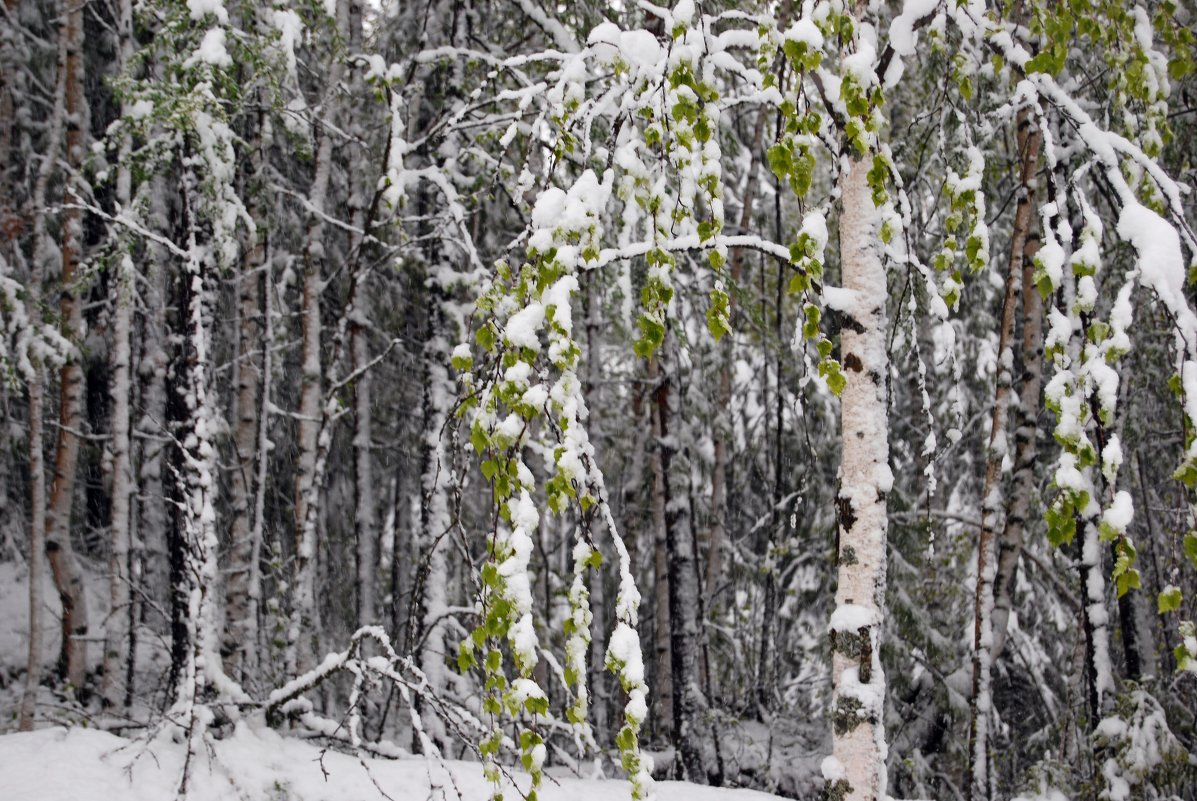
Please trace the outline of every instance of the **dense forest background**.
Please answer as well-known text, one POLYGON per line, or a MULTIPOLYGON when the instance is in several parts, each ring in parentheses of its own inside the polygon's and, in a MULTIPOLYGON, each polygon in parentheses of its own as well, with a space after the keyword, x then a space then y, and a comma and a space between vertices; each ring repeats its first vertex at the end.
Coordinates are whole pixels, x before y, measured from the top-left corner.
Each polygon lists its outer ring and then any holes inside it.
POLYGON ((130 735, 176 723, 195 743, 254 713, 280 729, 384 756, 414 753, 574 769, 651 772, 805 798, 836 791, 832 741, 850 729, 831 652, 878 648, 890 797, 1197 798, 1197 570, 1193 274, 1197 171, 1196 11, 1191 2, 699 3, 493 1, 3 0, 0 24, 0 730, 60 724, 98 726, 130 735), (862 513, 841 483, 841 403, 857 390, 846 336, 868 334, 850 300, 843 222, 853 165, 878 214, 880 415, 867 420, 882 449, 879 634, 835 597, 858 555, 839 541, 862 513))

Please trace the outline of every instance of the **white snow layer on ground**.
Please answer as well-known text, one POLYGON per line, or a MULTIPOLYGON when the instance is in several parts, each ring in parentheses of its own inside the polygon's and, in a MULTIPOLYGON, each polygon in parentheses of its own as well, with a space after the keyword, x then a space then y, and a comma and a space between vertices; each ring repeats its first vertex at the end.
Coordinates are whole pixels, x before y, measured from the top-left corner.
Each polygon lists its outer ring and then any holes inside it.
MULTIPOLYGON (((240 724, 231 737, 214 743, 213 757, 202 753, 193 761, 187 797, 192 801, 367 801, 388 797, 396 801, 485 801, 491 790, 482 777, 481 764, 462 762, 437 763, 417 758, 401 760, 364 759, 332 751, 322 752, 319 746, 265 729, 253 730, 240 724)), ((183 746, 161 738, 147 745, 100 731, 75 727, 71 729, 57 728, 0 736, 0 782, 4 798, 16 801, 77 801, 82 798, 109 801, 171 801, 176 795, 184 758, 183 746)), ((631 798, 628 782, 612 779, 562 778, 549 778, 540 797, 545 801, 616 801, 631 798)), ((776 797, 755 791, 709 788, 675 782, 657 782, 656 801, 768 801, 776 797)), ((517 783, 526 790, 528 776, 516 773, 517 783)), ((504 796, 515 799, 522 796, 509 790, 504 796)))

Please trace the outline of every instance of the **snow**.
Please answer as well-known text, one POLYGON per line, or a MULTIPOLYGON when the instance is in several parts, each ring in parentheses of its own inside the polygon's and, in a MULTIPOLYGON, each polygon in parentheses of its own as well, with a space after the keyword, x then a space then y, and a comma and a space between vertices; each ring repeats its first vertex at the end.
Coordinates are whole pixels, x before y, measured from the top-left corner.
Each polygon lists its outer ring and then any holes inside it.
POLYGON ((829 630, 839 632, 855 632, 873 625, 879 621, 879 615, 876 609, 858 604, 844 603, 838 606, 832 614, 829 624, 829 630))
POLYGON ((1117 532, 1122 533, 1126 532, 1133 518, 1134 508, 1132 497, 1128 491, 1120 490, 1116 494, 1111 506, 1103 513, 1103 522, 1117 532))
POLYGON ((843 59, 843 67, 846 74, 852 76, 861 87, 867 88, 876 83, 877 77, 874 69, 876 58, 876 53, 873 47, 866 41, 862 39, 858 44, 858 51, 843 59))
POLYGON ((553 319, 567 335, 572 334, 572 323, 571 300, 573 294, 580 288, 575 275, 568 274, 561 277, 542 294, 542 303, 547 308, 553 308, 553 319))
POLYGON ((812 49, 817 50, 822 48, 824 40, 822 33, 813 21, 808 18, 802 18, 793 24, 784 34, 785 40, 805 44, 812 49))
POLYGON ((549 187, 540 194, 532 212, 531 220, 534 227, 544 229, 550 229, 554 227, 560 217, 565 205, 566 195, 564 191, 557 187, 549 187))
POLYGON ((225 47, 225 32, 223 28, 215 27, 207 31, 193 57, 202 62, 214 66, 226 68, 232 66, 232 60, 225 47))
POLYGON ((143 119, 151 114, 154 109, 154 105, 151 101, 144 99, 139 99, 128 105, 125 110, 124 116, 130 119, 137 120, 143 119))
POLYGON ((1124 205, 1117 226, 1118 235, 1133 245, 1139 256, 1138 262, 1143 284, 1152 289, 1176 319, 1178 325, 1191 346, 1197 344, 1197 318, 1185 298, 1184 287, 1186 277, 1179 237, 1175 228, 1155 212, 1134 201, 1124 205))
POLYGON ((620 50, 624 58, 629 64, 640 67, 652 67, 660 61, 663 52, 659 42, 650 32, 642 30, 622 32, 619 44, 620 50))
POLYGON ((828 756, 821 762, 821 773, 825 780, 829 782, 835 782, 846 778, 847 774, 842 764, 835 756, 828 756))
POLYGON ((540 343, 538 334, 545 317, 545 309, 542 304, 534 302, 510 317, 504 331, 504 336, 512 346, 538 351, 540 347, 540 343))
POLYGON ((635 629, 620 622, 612 633, 608 645, 608 656, 612 659, 623 665, 622 673, 627 680, 632 683, 638 683, 644 680, 644 667, 642 659, 639 636, 635 629))
POLYGON ((917 34, 914 29, 915 24, 921 19, 933 13, 939 5, 939 0, 905 0, 902 12, 892 22, 889 31, 889 42, 897 56, 909 56, 915 53, 917 42, 917 34))
POLYGON ((650 69, 660 62, 664 52, 656 37, 646 30, 621 31, 615 23, 605 22, 593 28, 588 38, 588 45, 602 61, 612 61, 616 56, 631 67, 643 70, 650 69))
MULTIPOLYGON (((408 758, 391 760, 338 753, 298 739, 282 737, 270 729, 238 724, 231 737, 214 742, 211 755, 202 750, 196 755, 187 797, 193 801, 329 801, 383 799, 380 790, 396 801, 420 801, 459 797, 451 788, 458 788, 462 801, 481 801, 491 796, 479 763, 408 758)), ((49 729, 0 737, 0 777, 6 797, 23 801, 75 801, 84 797, 117 801, 169 801, 175 798, 184 758, 184 747, 163 737, 147 744, 126 740, 106 732, 86 728, 49 729)), ((561 768, 548 768, 553 775, 539 794, 544 801, 606 801, 630 797, 630 786, 623 780, 574 778, 561 768)), ((776 797, 759 792, 701 787, 678 782, 657 782, 657 801, 768 801, 776 797)), ((524 771, 512 770, 516 787, 505 776, 504 791, 515 799, 528 787, 529 777, 524 771)))
POLYGON ((675 24, 680 25, 690 26, 693 20, 695 12, 695 3, 691 0, 679 0, 672 12, 672 18, 675 24))
POLYGON ((190 18, 195 21, 201 21, 208 14, 212 14, 222 24, 228 23, 228 15, 224 5, 223 0, 187 0, 187 5, 189 12, 190 18))

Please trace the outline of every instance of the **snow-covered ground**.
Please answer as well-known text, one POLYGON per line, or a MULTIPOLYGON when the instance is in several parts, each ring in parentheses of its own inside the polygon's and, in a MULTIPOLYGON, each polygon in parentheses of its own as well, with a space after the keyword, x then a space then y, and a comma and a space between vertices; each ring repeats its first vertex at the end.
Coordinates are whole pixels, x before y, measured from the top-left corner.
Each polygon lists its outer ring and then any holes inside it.
MULTIPOLYGON (((359 759, 265 729, 253 730, 241 724, 230 738, 214 742, 212 752, 200 755, 191 768, 188 798, 194 801, 369 801, 389 798, 395 801, 483 801, 491 796, 477 763, 450 762, 443 765, 417 758, 403 760, 359 759)), ((74 727, 0 736, 0 796, 9 801, 171 801, 176 795, 184 761, 184 747, 164 737, 149 743, 125 739, 97 730, 74 727)), ((541 801, 617 801, 630 798, 629 784, 620 779, 547 778, 541 801)), ((656 786, 656 801, 768 801, 776 797, 753 791, 709 788, 675 782, 659 782, 656 786)), ((515 801, 522 795, 510 789, 504 796, 515 801)), ((517 783, 526 788, 527 777, 517 773, 517 783)))

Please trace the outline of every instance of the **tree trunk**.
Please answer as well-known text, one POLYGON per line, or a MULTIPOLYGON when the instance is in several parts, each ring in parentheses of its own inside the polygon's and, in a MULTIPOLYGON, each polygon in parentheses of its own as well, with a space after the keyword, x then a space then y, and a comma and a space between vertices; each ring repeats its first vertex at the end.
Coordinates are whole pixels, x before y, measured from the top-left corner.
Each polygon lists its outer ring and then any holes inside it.
MULTIPOLYGON (((54 462, 54 475, 50 490, 46 538, 46 550, 62 607, 62 648, 59 668, 61 674, 76 693, 82 687, 86 676, 89 621, 82 570, 71 543, 71 516, 80 443, 78 435, 82 421, 83 374, 80 353, 64 362, 60 372, 59 423, 54 462)), ((65 43, 63 55, 67 166, 72 174, 67 177, 64 204, 76 207, 80 202, 73 173, 81 167, 84 149, 82 127, 85 114, 82 81, 82 4, 64 1, 58 6, 62 23, 60 33, 65 43)), ((77 346, 83 341, 83 316, 75 284, 82 243, 82 220, 79 208, 64 208, 62 224, 60 315, 63 335, 77 346)))
MULTIPOLYGON (((608 744, 608 732, 610 717, 610 696, 607 672, 604 668, 607 635, 605 626, 607 603, 602 571, 595 571, 590 582, 591 637, 587 684, 590 690, 590 705, 595 737, 600 749, 608 744)), ((584 362, 583 395, 588 409, 601 409, 604 399, 599 381, 602 371, 599 330, 601 325, 599 296, 594 271, 586 271, 581 275, 587 356, 584 362)), ((592 442, 601 441, 600 419, 594 415, 591 419, 589 435, 592 442)), ((597 550, 603 551, 602 530, 592 532, 597 550)))
POLYGON ((880 256, 879 215, 873 203, 866 173, 870 166, 865 160, 851 159, 848 175, 842 177, 842 211, 839 230, 843 285, 853 295, 840 341, 846 382, 841 395, 842 459, 840 467, 838 581, 836 605, 830 624, 833 653, 833 756, 822 764, 828 792, 848 801, 879 801, 885 796, 886 779, 883 713, 886 689, 879 658, 886 582, 887 494, 894 479, 888 463, 886 304, 888 295, 886 273, 880 256))
POLYGON ((366 324, 369 319, 370 305, 369 291, 358 291, 355 296, 354 318, 350 322, 351 347, 353 368, 358 375, 353 386, 354 422, 353 450, 354 454, 356 559, 357 563, 357 625, 376 624, 375 599, 375 578, 377 567, 377 533, 371 452, 372 431, 371 408, 371 378, 367 369, 370 359, 366 324))
POLYGON ((688 502, 685 496, 674 496, 670 474, 677 443, 669 428, 671 418, 676 418, 676 393, 671 393, 672 365, 664 353, 668 343, 663 343, 657 357, 659 375, 654 396, 660 484, 667 554, 669 660, 671 667, 672 703, 672 739, 678 754, 679 779, 706 785, 708 778, 699 741, 699 715, 704 707, 699 673, 699 588, 688 502))
POLYGON ((1078 561, 1083 630, 1085 635, 1085 662, 1086 692, 1089 712, 1088 729, 1093 732, 1104 715, 1115 690, 1110 660, 1108 622, 1108 614, 1105 602, 1105 586, 1102 553, 1097 524, 1077 517, 1077 532, 1084 532, 1078 561))
MULTIPOLYGON (((652 471, 652 489, 651 502, 653 534, 655 664, 656 668, 656 709, 654 718, 660 726, 671 725, 674 718, 674 696, 672 674, 669 576, 666 510, 667 500, 665 468, 661 443, 664 436, 661 426, 662 420, 658 408, 654 403, 651 414, 653 441, 656 445, 651 463, 652 471)), ((648 362, 648 381, 654 392, 659 392, 663 381, 658 359, 654 357, 648 362)))
MULTIPOLYGON (((994 540, 1002 505, 1001 469, 1008 452, 1007 427, 1013 368, 1012 335, 1027 236, 1033 222, 1033 197, 1031 184, 1037 158, 1037 137, 1026 132, 1031 122, 1031 111, 1022 108, 1017 117, 1017 138, 1021 157, 1020 192, 1014 220, 999 330, 997 377, 982 496, 982 516, 977 548, 977 575, 975 588, 969 752, 971 777, 969 795, 975 801, 991 798, 992 787, 989 772, 989 727, 992 705, 990 681, 994 642, 992 621, 996 570, 994 540)), ((1033 284, 1023 286, 1024 294, 1037 292, 1033 284)))
MULTIPOLYGON (((1012 587, 1025 535, 1025 527, 1036 491, 1035 472, 1042 373, 1042 302, 1034 281, 1034 260, 1040 241, 1032 213, 1024 231, 1025 238, 1022 255, 1022 372, 1015 435, 1015 465, 1010 502, 1007 507, 1005 523, 999 543, 993 588, 994 604, 992 617, 993 641, 990 663, 996 662, 1004 648, 1012 606, 1012 587)), ((1022 155, 1021 188, 1015 220, 1016 228, 1023 213, 1024 205, 1033 210, 1035 203, 1035 185, 1033 180, 1037 166, 1041 135, 1033 118, 1024 112, 1017 116, 1019 151, 1022 155)))
POLYGON ((236 388, 234 441, 235 461, 230 478, 232 521, 230 536, 230 554, 226 584, 226 622, 222 649, 226 670, 232 675, 244 675, 248 654, 256 643, 256 621, 251 613, 250 590, 251 576, 255 569, 255 553, 260 553, 260 545, 255 539, 253 496, 259 429, 259 365, 254 363, 253 354, 260 349, 264 352, 270 345, 261 337, 260 271, 267 269, 264 243, 256 237, 247 251, 242 273, 238 282, 238 358, 236 362, 234 382, 236 388))
MULTIPOLYGON (((114 342, 110 350, 112 415, 111 431, 112 477, 112 502, 109 568, 110 611, 105 628, 105 649, 103 666, 102 697, 104 705, 111 708, 123 706, 128 696, 125 672, 132 659, 131 579, 130 564, 132 522, 131 515, 134 485, 130 428, 131 418, 133 286, 135 271, 131 256, 125 252, 118 261, 115 285, 114 316, 112 330, 114 342)), ((128 166, 131 148, 129 137, 122 137, 116 187, 116 199, 122 209, 129 209, 132 196, 132 177, 128 166)), ((121 0, 118 9, 119 60, 121 65, 128 65, 132 55, 132 9, 130 0, 121 0)))
POLYGON ((42 671, 42 657, 43 625, 41 612, 42 600, 43 552, 46 526, 45 471, 43 448, 43 415, 44 373, 39 363, 34 365, 34 375, 29 378, 28 389, 29 411, 29 457, 31 509, 29 567, 29 640, 26 678, 19 713, 19 731, 32 731, 35 719, 36 706, 42 671))
POLYGON ((134 490, 131 456, 130 426, 132 286, 134 269, 131 257, 125 254, 118 265, 113 333, 115 341, 111 350, 112 368, 112 511, 109 568, 110 613, 106 622, 102 688, 103 704, 108 707, 123 707, 126 694, 124 671, 130 645, 131 627, 128 620, 131 576, 129 570, 132 498, 134 490))
POLYGON ((151 243, 148 247, 147 282, 151 289, 146 294, 148 306, 142 318, 140 333, 141 348, 138 358, 140 382, 141 414, 136 425, 138 435, 133 443, 137 453, 138 470, 136 559, 141 565, 141 585, 149 604, 142 604, 143 622, 156 624, 154 629, 162 633, 167 629, 172 592, 170 580, 170 547, 171 512, 168 506, 167 455, 171 450, 162 435, 169 432, 167 377, 171 361, 167 351, 167 327, 165 306, 171 292, 166 273, 170 256, 161 248, 151 243))
MULTIPOLYGON (((446 687, 447 679, 445 663, 448 652, 447 624, 449 567, 447 557, 450 516, 445 457, 442 435, 448 417, 453 388, 446 364, 448 360, 442 329, 444 324, 440 310, 441 299, 439 289, 433 288, 432 295, 434 308, 430 315, 424 359, 426 373, 424 387, 424 444, 421 488, 420 541, 424 577, 417 585, 420 589, 420 664, 433 691, 441 691, 446 687)), ((446 735, 438 718, 429 722, 428 733, 439 746, 444 744, 446 735)))
POLYGON ((329 184, 330 162, 332 153, 331 132, 321 130, 317 155, 316 172, 309 200, 313 208, 304 258, 302 314, 302 382, 298 415, 298 467, 294 489, 295 558, 292 617, 289 629, 285 662, 288 674, 294 675, 310 667, 315 653, 314 642, 317 527, 309 520, 308 504, 316 501, 320 489, 314 486, 321 419, 321 295, 323 287, 324 224, 322 215, 329 184))

